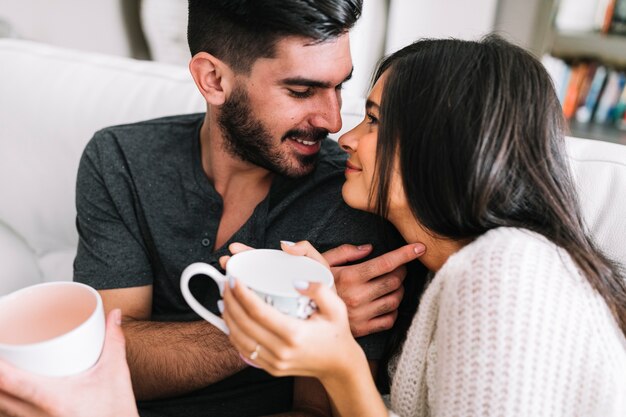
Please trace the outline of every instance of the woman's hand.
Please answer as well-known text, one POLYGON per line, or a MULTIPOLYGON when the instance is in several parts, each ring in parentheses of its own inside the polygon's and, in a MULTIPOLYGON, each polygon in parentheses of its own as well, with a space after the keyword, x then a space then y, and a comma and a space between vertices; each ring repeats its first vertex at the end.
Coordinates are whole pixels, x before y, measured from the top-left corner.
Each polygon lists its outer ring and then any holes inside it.
MULTIPOLYGON (((318 309, 308 320, 300 320, 286 315, 265 303, 249 289, 234 280, 224 293, 224 312, 223 317, 230 330, 230 340, 243 356, 254 365, 259 366, 275 376, 293 375, 315 377, 321 380, 330 375, 337 377, 337 373, 348 372, 360 361, 367 368, 367 363, 364 353, 351 335, 346 308, 343 303, 333 290, 321 284, 296 281, 294 286, 302 294, 310 298, 317 304, 318 309)), ((304 255, 328 265, 322 256, 307 241, 294 244, 283 242, 282 246, 285 251, 295 255, 304 255)))

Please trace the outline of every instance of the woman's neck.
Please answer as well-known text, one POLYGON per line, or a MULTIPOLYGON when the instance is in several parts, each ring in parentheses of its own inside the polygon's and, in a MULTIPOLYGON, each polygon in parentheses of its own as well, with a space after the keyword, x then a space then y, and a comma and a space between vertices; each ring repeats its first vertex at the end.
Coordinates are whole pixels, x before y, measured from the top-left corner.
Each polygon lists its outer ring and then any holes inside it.
POLYGON ((407 243, 421 243, 425 245, 427 251, 418 259, 431 271, 436 272, 443 266, 450 256, 458 251, 470 242, 470 240, 457 241, 437 236, 423 228, 414 218, 412 214, 403 214, 389 219, 403 237, 407 243))

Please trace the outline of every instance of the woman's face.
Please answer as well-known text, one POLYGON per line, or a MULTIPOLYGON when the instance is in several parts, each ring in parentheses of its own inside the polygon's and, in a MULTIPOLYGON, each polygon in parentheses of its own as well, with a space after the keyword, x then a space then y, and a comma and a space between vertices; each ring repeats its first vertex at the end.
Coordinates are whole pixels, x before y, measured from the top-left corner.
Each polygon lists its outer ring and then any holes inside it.
MULTIPOLYGON (((343 198, 348 205, 357 209, 371 212, 374 208, 375 201, 368 201, 374 179, 376 157, 377 135, 380 124, 379 119, 380 104, 387 73, 386 71, 377 81, 372 89, 366 102, 366 115, 363 121, 354 128, 340 137, 339 144, 349 155, 345 173, 346 179, 342 191, 343 198)), ((402 206, 407 206, 402 187, 402 181, 398 171, 398 159, 396 155, 390 183, 389 198, 389 212, 402 206)))

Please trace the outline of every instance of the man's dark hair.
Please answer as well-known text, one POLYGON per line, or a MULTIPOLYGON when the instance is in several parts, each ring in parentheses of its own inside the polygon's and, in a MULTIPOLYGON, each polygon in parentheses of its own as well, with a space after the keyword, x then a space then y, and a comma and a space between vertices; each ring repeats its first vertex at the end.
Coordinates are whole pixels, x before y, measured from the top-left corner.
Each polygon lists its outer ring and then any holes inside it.
POLYGON ((348 31, 360 17, 362 6, 362 0, 189 0, 188 31, 188 42, 192 56, 202 51, 210 53, 231 66, 235 71, 247 73, 255 61, 261 57, 273 57, 277 41, 286 36, 297 36, 309 38, 315 43, 335 38, 348 31))

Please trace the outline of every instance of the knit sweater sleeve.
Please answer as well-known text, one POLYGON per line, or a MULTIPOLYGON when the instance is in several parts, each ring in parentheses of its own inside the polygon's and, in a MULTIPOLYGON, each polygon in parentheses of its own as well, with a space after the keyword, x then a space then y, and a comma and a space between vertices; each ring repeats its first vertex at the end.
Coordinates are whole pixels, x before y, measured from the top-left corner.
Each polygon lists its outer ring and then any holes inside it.
POLYGON ((595 308, 601 300, 578 273, 568 255, 545 239, 529 232, 510 229, 495 233, 452 256, 439 273, 442 285, 433 342, 429 348, 426 375, 430 413, 435 416, 556 416, 592 415, 593 405, 605 384, 606 361, 598 360, 600 353, 594 327, 607 319, 602 309, 595 308))

